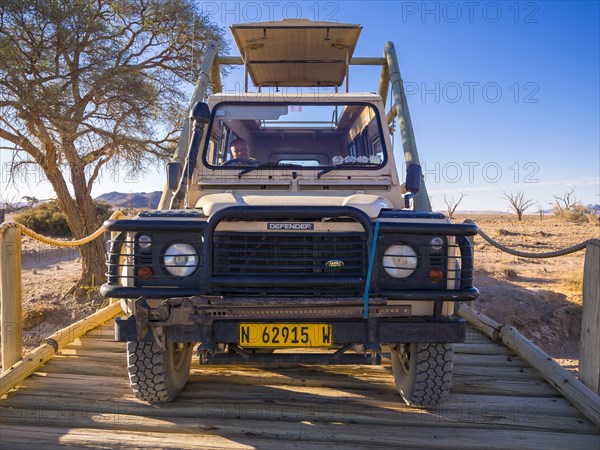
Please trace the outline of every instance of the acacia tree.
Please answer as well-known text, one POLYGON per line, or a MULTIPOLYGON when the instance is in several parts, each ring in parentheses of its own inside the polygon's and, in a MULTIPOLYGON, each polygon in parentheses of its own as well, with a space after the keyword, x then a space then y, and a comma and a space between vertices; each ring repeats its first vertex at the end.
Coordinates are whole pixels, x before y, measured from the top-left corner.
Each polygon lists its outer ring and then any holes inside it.
POLYGON ((522 221, 523 212, 534 204, 534 199, 525 199, 525 194, 522 192, 510 193, 504 193, 504 198, 508 201, 511 208, 517 215, 518 221, 522 221))
MULTIPOLYGON (((215 40, 222 49, 226 47, 221 30, 198 11, 192 0, 5 0, 0 7, 0 135, 15 152, 12 168, 18 170, 30 164, 38 164, 55 191, 58 203, 75 238, 82 238, 100 226, 92 199, 93 184, 105 169, 127 166, 129 170, 139 171, 158 158, 169 157, 178 136, 187 81, 193 80, 192 61, 199 61, 209 40, 215 40)), ((83 271, 79 286, 103 280, 105 243, 101 238, 81 248, 83 271)))

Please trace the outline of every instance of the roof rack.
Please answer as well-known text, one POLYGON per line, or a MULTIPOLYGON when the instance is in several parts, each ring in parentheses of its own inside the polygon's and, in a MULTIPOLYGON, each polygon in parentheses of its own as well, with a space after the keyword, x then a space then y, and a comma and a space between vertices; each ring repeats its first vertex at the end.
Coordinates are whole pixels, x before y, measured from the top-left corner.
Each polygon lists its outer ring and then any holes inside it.
MULTIPOLYGON (((346 87, 348 92, 348 67, 362 28, 360 25, 328 22, 314 22, 306 19, 294 20, 287 19, 282 21, 232 25, 231 31, 241 55, 241 60, 226 58, 229 64, 242 63, 245 68, 245 92, 248 92, 248 74, 259 91, 263 87, 280 87, 284 86, 297 87, 332 86, 338 88, 346 79, 346 87)), ((220 63, 226 63, 221 58, 220 63)))

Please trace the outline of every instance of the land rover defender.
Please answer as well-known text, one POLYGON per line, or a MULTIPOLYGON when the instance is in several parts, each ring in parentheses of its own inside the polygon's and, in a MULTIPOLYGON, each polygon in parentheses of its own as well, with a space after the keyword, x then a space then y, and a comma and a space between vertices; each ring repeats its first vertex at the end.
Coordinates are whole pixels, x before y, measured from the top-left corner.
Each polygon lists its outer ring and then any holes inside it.
POLYGON ((422 175, 394 47, 388 42, 382 58, 352 58, 361 26, 301 20, 234 25, 232 31, 242 57, 220 57, 209 47, 177 153, 168 167, 168 181, 158 210, 143 212, 133 219, 109 221, 105 225, 113 234, 108 255, 108 281, 101 287, 105 297, 120 298, 127 316, 116 319, 116 340, 127 342, 129 380, 136 396, 149 402, 171 401, 186 386, 195 349, 201 364, 297 363, 302 364, 380 364, 382 351, 390 356, 396 388, 408 405, 433 406, 449 393, 453 364, 452 344, 465 340, 465 321, 454 314, 457 302, 474 300, 479 293, 473 286, 473 252, 468 238, 478 231, 473 224, 452 224, 441 214, 432 212, 422 175), (374 64, 382 67, 378 93, 349 93, 349 65, 374 64), (222 92, 218 64, 244 64, 244 92, 222 92), (397 168, 390 131, 397 117, 402 137, 403 164, 397 168), (389 85, 394 98, 389 112, 385 112, 389 85), (237 156, 237 144, 244 146, 244 157, 237 156), (248 76, 258 91, 249 92, 248 76), (213 94, 205 95, 210 84, 213 94))

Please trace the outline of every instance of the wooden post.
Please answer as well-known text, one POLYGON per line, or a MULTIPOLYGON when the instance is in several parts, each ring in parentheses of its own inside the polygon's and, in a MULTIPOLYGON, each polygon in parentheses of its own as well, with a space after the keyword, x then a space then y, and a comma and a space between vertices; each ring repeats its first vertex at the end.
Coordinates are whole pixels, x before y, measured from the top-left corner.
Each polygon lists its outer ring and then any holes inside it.
POLYGON ((0 329, 1 349, 3 372, 22 358, 22 294, 21 271, 21 233, 19 228, 11 227, 0 231, 0 247, 1 251, 0 272, 0 329))
POLYGON ((600 281, 600 243, 589 243, 586 248, 583 283, 583 307, 580 346, 579 377, 580 381, 594 392, 600 395, 600 281))

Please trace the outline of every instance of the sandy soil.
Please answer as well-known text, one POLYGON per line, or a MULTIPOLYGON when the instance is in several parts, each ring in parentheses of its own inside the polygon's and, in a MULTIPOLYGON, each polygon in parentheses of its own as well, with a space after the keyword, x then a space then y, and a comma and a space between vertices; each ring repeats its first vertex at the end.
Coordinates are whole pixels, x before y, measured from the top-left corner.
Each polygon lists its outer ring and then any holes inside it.
POLYGON ((107 303, 98 293, 98 286, 90 286, 77 292, 73 292, 73 287, 81 274, 81 267, 79 252, 76 248, 57 248, 42 244, 26 236, 22 236, 22 256, 23 320, 24 350, 30 350, 38 346, 42 340, 68 325, 89 315, 107 303))
MULTIPOLYGON (((475 238, 476 260, 475 285, 482 291, 475 307, 499 322, 513 325, 567 368, 576 369, 578 361, 582 303, 582 282, 584 251, 554 259, 532 259, 518 258, 494 249, 479 236, 475 238)), ((22 243, 23 263, 24 329, 25 349, 35 348, 46 336, 100 308, 105 302, 98 294, 96 285, 77 292, 67 293, 77 279, 81 269, 77 251, 69 249, 55 250, 24 237, 22 243)), ((521 223, 511 216, 487 216, 469 215, 484 231, 505 245, 526 251, 547 251, 568 246, 600 235, 598 224, 572 224, 552 218, 541 220, 536 216, 527 216, 521 223)), ((467 217, 459 215, 454 222, 460 222, 467 217)))

